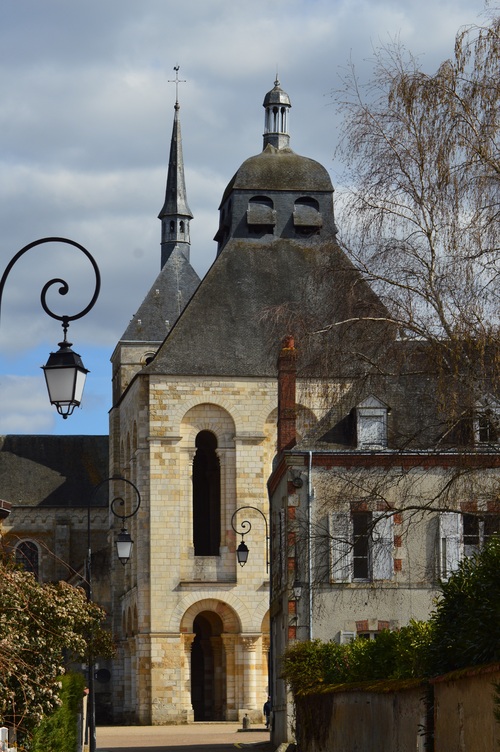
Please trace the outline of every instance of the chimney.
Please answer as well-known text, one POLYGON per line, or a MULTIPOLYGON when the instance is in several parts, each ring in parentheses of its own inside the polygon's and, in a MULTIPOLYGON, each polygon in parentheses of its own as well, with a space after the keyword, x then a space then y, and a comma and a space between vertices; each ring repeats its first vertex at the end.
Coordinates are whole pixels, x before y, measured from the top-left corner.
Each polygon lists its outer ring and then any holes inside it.
POLYGON ((283 339, 278 361, 278 393, 277 452, 292 448, 296 443, 296 351, 293 336, 287 336, 283 339))

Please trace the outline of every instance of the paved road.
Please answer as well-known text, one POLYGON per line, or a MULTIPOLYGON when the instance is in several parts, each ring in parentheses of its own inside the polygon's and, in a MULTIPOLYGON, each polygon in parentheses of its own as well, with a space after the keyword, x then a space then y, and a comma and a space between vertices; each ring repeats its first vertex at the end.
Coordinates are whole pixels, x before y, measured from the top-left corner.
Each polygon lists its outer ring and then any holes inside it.
POLYGON ((269 733, 262 727, 254 727, 249 731, 241 732, 241 724, 229 723, 195 723, 181 726, 123 726, 97 727, 97 752, 187 752, 191 749, 197 752, 235 752, 239 749, 249 752, 274 752, 269 739, 269 733))

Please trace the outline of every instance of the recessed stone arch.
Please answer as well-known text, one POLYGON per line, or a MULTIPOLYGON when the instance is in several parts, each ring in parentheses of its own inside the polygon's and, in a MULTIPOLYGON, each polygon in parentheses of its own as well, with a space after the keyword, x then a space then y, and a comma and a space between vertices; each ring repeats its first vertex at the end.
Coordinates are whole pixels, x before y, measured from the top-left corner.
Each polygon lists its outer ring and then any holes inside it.
POLYGON ((184 613, 180 621, 180 633, 192 633, 194 622, 197 616, 203 612, 211 612, 217 615, 221 619, 224 633, 237 633, 241 632, 241 623, 237 612, 230 606, 226 603, 215 598, 199 600, 189 606, 184 613))
POLYGON ((233 443, 236 430, 234 419, 231 414, 224 408, 217 404, 208 402, 201 402, 187 410, 184 414, 181 420, 181 426, 182 444, 194 447, 197 435, 202 431, 209 431, 217 437, 218 447, 224 447, 233 443))

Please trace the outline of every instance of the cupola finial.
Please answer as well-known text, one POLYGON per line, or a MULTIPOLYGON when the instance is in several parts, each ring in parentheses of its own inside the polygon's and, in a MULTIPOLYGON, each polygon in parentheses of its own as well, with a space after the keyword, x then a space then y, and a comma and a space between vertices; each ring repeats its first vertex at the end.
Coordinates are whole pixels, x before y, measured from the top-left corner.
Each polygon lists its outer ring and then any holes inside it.
POLYGON ((264 150, 268 144, 276 148, 280 149, 289 147, 288 117, 291 104, 289 96, 281 88, 277 71, 274 87, 271 91, 266 94, 263 104, 265 111, 264 150))

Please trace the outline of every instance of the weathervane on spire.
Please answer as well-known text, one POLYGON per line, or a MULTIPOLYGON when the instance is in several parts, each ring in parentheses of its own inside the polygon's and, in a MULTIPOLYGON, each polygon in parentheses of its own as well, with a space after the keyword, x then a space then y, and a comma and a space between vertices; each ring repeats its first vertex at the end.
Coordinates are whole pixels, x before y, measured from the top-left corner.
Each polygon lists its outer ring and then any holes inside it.
POLYGON ((173 80, 168 80, 169 83, 175 83, 176 87, 176 97, 175 108, 177 109, 179 108, 178 95, 178 87, 179 83, 187 82, 185 81, 187 80, 179 79, 178 71, 179 72, 180 67, 178 64, 173 68, 177 77, 173 80))

